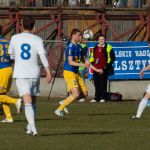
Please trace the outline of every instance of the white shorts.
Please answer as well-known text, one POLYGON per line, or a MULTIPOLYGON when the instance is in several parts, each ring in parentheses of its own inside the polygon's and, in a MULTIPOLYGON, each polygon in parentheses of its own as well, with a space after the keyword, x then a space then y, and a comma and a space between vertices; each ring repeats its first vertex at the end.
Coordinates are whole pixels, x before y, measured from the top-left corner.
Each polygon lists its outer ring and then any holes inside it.
POLYGON ((39 78, 33 78, 35 79, 31 78, 33 79, 23 78, 16 78, 16 84, 20 97, 21 97, 26 94, 28 94, 32 96, 36 96, 39 95, 40 80, 39 78))
POLYGON ((149 84, 146 89, 146 92, 149 93, 150 93, 150 84, 149 84))

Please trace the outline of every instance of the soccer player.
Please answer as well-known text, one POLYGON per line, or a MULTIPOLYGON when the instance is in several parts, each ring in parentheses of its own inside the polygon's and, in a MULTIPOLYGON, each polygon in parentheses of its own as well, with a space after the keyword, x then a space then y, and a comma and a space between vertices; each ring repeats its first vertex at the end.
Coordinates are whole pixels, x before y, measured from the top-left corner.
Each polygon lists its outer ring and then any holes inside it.
MULTIPOLYGON (((9 42, 1 36, 0 37, 0 101, 2 105, 4 112, 5 116, 6 116, 4 120, 0 122, 13 122, 13 118, 10 111, 10 107, 9 105, 10 103, 15 104, 17 108, 17 112, 20 113, 21 101, 21 99, 15 99, 8 96, 7 97, 7 93, 9 90, 11 85, 12 77, 13 70, 12 70, 10 58, 8 54, 8 50, 9 42)), ((0 36, 2 33, 2 27, 0 24, 0 36)))
POLYGON ((63 102, 58 108, 58 109, 55 110, 55 114, 62 117, 64 116, 63 112, 64 108, 70 104, 71 103, 78 98, 79 98, 80 94, 83 93, 85 97, 88 95, 88 92, 85 84, 81 76, 78 71, 79 67, 81 66, 85 67, 89 67, 89 63, 90 64, 86 59, 85 62, 86 63, 80 63, 81 58, 82 60, 83 55, 81 51, 83 51, 82 50, 81 46, 77 44, 79 41, 80 36, 81 34, 80 30, 76 29, 73 29, 71 33, 71 40, 68 46, 65 51, 65 57, 64 70, 63 75, 64 73, 64 78, 66 83, 68 92, 70 92, 70 94, 63 102))
MULTIPOLYGON (((135 119, 140 119, 142 114, 148 103, 148 101, 150 98, 150 83, 147 87, 143 97, 138 107, 138 109, 136 115, 135 115, 130 118, 135 119)), ((150 65, 147 66, 140 71, 140 78, 141 80, 145 71, 150 70, 150 65)))
POLYGON ((32 32, 35 24, 35 20, 31 17, 27 16, 23 18, 22 24, 23 32, 12 36, 10 43, 9 49, 9 53, 12 59, 14 58, 15 62, 14 69, 13 78, 17 79, 16 80, 16 84, 20 97, 22 97, 24 101, 25 105, 25 114, 28 124, 26 133, 35 136, 37 135, 37 131, 35 125, 35 115, 34 117, 35 112, 34 111, 35 107, 36 97, 39 93, 40 75, 40 70, 38 64, 38 56, 39 54, 42 63, 45 68, 46 72, 46 78, 48 83, 50 82, 51 78, 51 74, 46 56, 46 52, 43 45, 43 40, 39 37, 33 34, 32 32))

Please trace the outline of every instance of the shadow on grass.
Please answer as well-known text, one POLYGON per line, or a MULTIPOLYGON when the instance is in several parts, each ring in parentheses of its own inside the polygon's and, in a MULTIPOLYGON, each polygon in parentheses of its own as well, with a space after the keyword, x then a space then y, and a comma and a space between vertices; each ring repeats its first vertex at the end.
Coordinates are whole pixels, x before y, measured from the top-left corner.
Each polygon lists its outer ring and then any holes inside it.
POLYGON ((121 132, 119 131, 96 131, 92 132, 86 131, 78 131, 76 132, 71 132, 57 133, 42 134, 38 135, 41 136, 46 136, 44 137, 49 136, 57 136, 72 135, 100 135, 115 134, 117 132, 121 132))
POLYGON ((59 118, 37 118, 36 120, 37 122, 44 121, 48 121, 53 120, 57 121, 58 119, 58 121, 63 120, 69 120, 69 118, 61 118, 57 117, 59 118))
POLYGON ((109 113, 111 114, 105 113, 101 113, 99 114, 87 114, 87 116, 108 116, 117 115, 115 116, 126 115, 131 116, 133 114, 129 113, 109 113))
MULTIPOLYGON (((58 121, 56 120, 60 121, 64 120, 68 120, 70 118, 40 118, 36 119, 36 122, 47 121, 52 121, 50 120, 58 121)), ((22 119, 20 119, 14 120, 15 123, 20 122, 26 122, 26 119, 22 120, 24 119, 20 120, 22 119)))

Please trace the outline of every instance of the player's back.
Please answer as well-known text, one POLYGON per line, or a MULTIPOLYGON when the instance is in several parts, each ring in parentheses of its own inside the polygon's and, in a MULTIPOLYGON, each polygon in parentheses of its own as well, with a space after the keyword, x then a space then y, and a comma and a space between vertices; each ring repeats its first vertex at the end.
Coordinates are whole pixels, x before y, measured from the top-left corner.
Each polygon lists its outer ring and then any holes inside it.
POLYGON ((15 59, 14 74, 14 78, 37 78, 39 75, 38 58, 38 54, 43 53, 45 53, 43 46, 43 42, 41 38, 33 34, 24 32, 23 33, 17 34, 13 36, 10 42, 9 53, 13 55, 14 55, 15 59))

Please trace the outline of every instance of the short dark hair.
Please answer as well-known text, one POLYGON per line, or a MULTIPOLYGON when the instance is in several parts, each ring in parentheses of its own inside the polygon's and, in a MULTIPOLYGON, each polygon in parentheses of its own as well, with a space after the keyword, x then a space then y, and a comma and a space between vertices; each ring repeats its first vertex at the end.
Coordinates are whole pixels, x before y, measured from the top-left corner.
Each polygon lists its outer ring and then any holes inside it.
POLYGON ((101 34, 100 33, 99 37, 104 37, 105 39, 105 35, 101 34))
POLYGON ((2 33, 2 25, 0 25, 0 36, 2 33))
POLYGON ((26 30, 32 30, 35 24, 35 19, 33 17, 29 16, 25 16, 23 20, 23 28, 26 30))
POLYGON ((74 35, 79 32, 79 33, 82 32, 78 29, 74 28, 71 32, 71 38, 73 34, 74 35))

